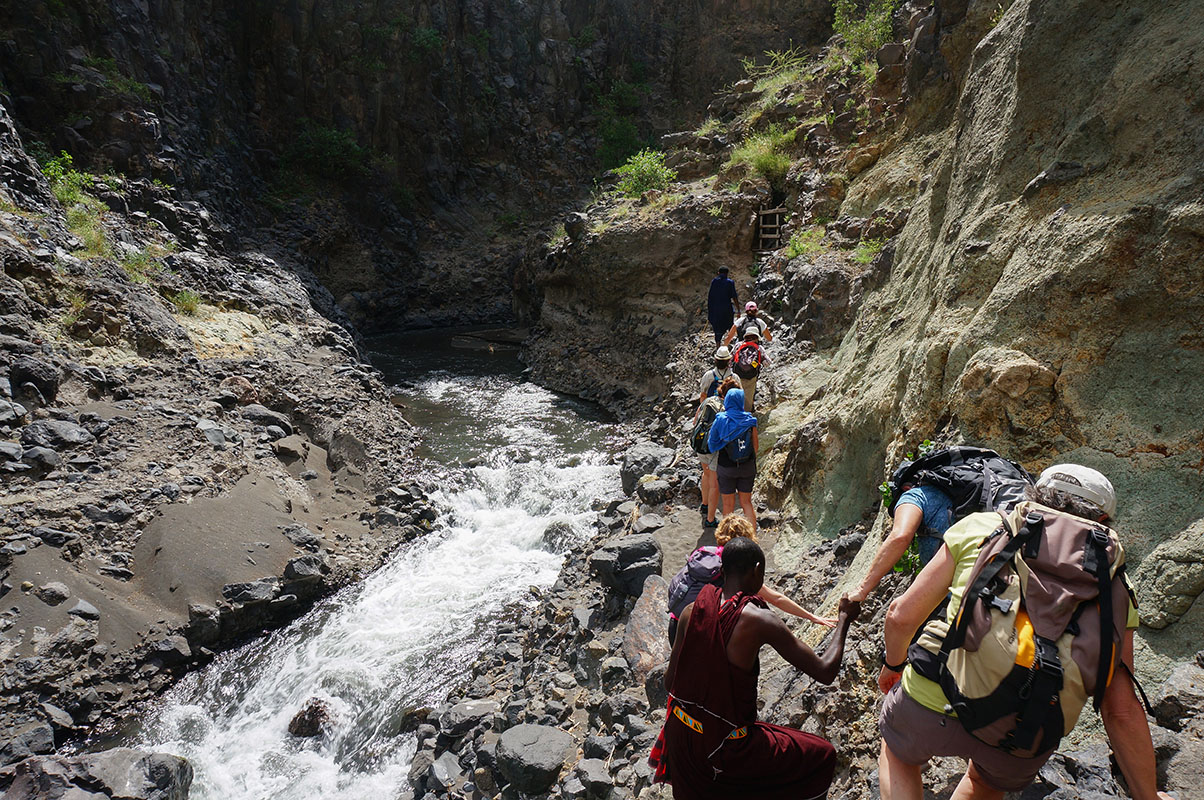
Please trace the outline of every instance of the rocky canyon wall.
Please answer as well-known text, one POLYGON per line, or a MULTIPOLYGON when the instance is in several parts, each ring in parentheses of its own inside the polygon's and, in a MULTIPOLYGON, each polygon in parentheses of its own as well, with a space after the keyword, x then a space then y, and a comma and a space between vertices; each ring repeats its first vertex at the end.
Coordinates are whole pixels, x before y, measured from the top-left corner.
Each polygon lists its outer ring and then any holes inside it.
POLYGON ((159 179, 239 233, 256 228, 272 243, 298 252, 362 329, 512 319, 511 277, 529 234, 544 226, 544 215, 565 208, 597 172, 599 148, 637 145, 682 119, 692 120, 714 88, 738 76, 740 57, 827 37, 830 10, 818 0, 786 5, 763 0, 687 2, 464 0, 376 2, 196 2, 51 0, 0 9, 0 76, 16 121, 53 154, 66 149, 85 169, 159 179))

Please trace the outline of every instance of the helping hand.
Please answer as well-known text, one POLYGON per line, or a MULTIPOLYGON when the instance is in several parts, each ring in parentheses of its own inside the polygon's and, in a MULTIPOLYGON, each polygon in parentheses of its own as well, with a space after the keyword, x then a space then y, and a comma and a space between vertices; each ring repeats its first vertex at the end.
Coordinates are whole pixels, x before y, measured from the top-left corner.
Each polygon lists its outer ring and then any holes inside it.
POLYGON ((816 624, 829 628, 835 628, 838 623, 838 619, 833 617, 821 617, 815 616, 811 621, 816 624))
POLYGON ((901 680, 902 673, 886 669, 884 665, 880 671, 878 678, 878 685, 881 692, 885 695, 901 680))
POLYGON ((840 616, 848 618, 850 623, 855 621, 859 616, 861 608, 860 602, 852 600, 848 595, 843 595, 840 601, 838 612, 840 616))

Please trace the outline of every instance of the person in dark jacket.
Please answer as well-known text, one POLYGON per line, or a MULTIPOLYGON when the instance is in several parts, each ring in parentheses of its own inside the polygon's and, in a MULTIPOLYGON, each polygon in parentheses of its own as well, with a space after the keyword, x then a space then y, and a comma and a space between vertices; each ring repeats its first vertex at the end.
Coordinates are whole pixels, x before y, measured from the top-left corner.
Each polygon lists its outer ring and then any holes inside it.
POLYGON ((728 276, 729 268, 724 266, 719 268, 717 276, 712 279, 708 294, 708 319, 714 332, 715 344, 719 344, 722 337, 732 326, 738 304, 738 297, 734 281, 728 276))

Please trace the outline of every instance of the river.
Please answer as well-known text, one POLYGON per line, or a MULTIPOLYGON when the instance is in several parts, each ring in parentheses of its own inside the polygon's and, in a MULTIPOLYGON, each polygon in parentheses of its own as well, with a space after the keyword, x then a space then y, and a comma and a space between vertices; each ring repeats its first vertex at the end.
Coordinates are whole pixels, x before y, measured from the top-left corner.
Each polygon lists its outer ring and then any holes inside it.
POLYGON ((135 745, 185 756, 195 768, 192 800, 312 800, 392 798, 405 793, 413 739, 397 733, 405 710, 442 703, 467 674, 476 655, 493 644, 492 631, 505 606, 527 595, 529 586, 549 586, 557 576, 564 552, 551 552, 542 541, 543 530, 554 520, 570 521, 581 542, 591 535, 591 501, 618 492, 618 472, 606 452, 613 427, 594 408, 524 382, 515 353, 500 347, 469 349, 448 346, 448 337, 406 334, 372 340, 373 359, 390 380, 404 386, 408 418, 423 431, 422 455, 443 487, 431 497, 442 512, 433 533, 401 550, 366 580, 328 599, 289 626, 217 658, 212 664, 180 681, 149 712, 135 745), (324 739, 296 740, 287 733, 288 722, 310 697, 322 698, 335 710, 338 722, 332 735, 324 739))

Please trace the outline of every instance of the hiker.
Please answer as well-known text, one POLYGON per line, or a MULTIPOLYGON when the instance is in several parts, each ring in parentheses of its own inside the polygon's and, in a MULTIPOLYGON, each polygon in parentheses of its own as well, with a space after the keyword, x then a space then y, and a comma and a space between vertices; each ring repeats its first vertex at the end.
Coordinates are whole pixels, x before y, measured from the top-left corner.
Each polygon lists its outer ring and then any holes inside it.
POLYGON ((707 304, 708 310, 708 320, 713 330, 716 345, 720 345, 723 334, 733 324, 733 320, 738 306, 738 296, 734 281, 728 275, 730 270, 726 265, 718 268, 718 274, 712 280, 709 288, 707 304))
MULTIPOLYGON (((715 395, 702 399, 692 422, 691 445, 699 455, 702 472, 700 485, 702 493, 702 504, 699 511, 704 517, 703 528, 714 528, 718 526, 716 518, 720 500, 716 471, 718 464, 718 454, 710 452, 707 448, 707 437, 714 420, 723 408, 723 399, 727 392, 738 386, 734 377, 728 374, 719 385, 715 395)), ((717 353, 727 349, 721 347, 717 353)), ((709 369, 708 374, 717 371, 709 369)), ((707 375, 703 380, 705 387, 707 375)))
POLYGON ((879 548, 867 573, 858 587, 849 596, 854 601, 863 602, 899 561, 918 535, 918 553, 921 566, 927 565, 940 549, 944 535, 952 523, 952 506, 950 498, 938 487, 921 485, 907 487, 896 504, 891 531, 879 548))
POLYGON ((1115 492, 1105 475, 1081 465, 1065 464, 1047 468, 1014 511, 973 513, 947 529, 942 546, 905 594, 891 602, 886 621, 884 663, 877 682, 886 697, 880 719, 882 745, 879 766, 883 800, 918 800, 923 796, 922 769, 932 757, 954 755, 968 760, 968 768, 953 796, 961 800, 996 800, 1027 787, 1077 719, 1080 709, 1093 695, 1115 755, 1134 800, 1170 797, 1155 791, 1155 760, 1148 723, 1135 693, 1132 675, 1133 630, 1138 624, 1137 611, 1123 573, 1123 551, 1115 534, 1101 524, 1115 513, 1115 492), (948 593, 945 617, 923 623, 948 593), (922 623, 923 634, 909 647, 922 623))
POLYGON ((757 304, 750 300, 745 306, 745 313, 732 324, 723 339, 723 344, 730 345, 733 340, 740 342, 745 340, 745 335, 748 330, 756 329, 760 339, 766 342, 772 342, 773 338, 768 323, 760 314, 757 304))
POLYGON ((753 402, 757 381, 761 371, 768 362, 768 357, 760 343, 760 332, 754 327, 749 327, 744 334, 744 340, 736 349, 733 354, 733 371, 740 382, 744 393, 744 409, 750 413, 753 409, 753 402))
POLYGON ((821 656, 795 637, 783 621, 767 609, 757 593, 763 585, 766 558, 758 544, 748 538, 736 538, 725 546, 722 558, 724 587, 706 586, 683 612, 665 677, 670 699, 666 721, 649 762, 656 770, 654 781, 671 783, 676 800, 751 798, 778 800, 825 797, 836 767, 835 749, 823 738, 790 728, 757 721, 757 686, 760 647, 769 643, 788 663, 826 685, 838 675, 848 629, 859 613, 860 606, 842 597, 835 636, 821 656))
POLYGON ((707 442, 710 452, 717 454, 716 477, 725 516, 734 512, 737 495, 745 517, 756 529, 756 518, 751 499, 751 494, 756 473, 756 454, 759 444, 757 428, 757 418, 746 410, 744 391, 732 388, 723 398, 724 410, 717 415, 709 432, 707 442))
POLYGON ((699 401, 701 405, 708 397, 717 396, 719 386, 725 379, 732 376, 731 363, 732 354, 729 348, 725 346, 720 346, 715 350, 713 364, 703 375, 700 382, 700 392, 699 401))
POLYGON ((857 589, 849 594, 852 599, 863 602, 915 541, 921 567, 927 565, 939 550, 945 533, 951 524, 973 512, 993 510, 1009 510, 1024 497, 1024 488, 1033 484, 1032 476, 1018 463, 1007 460, 994 451, 971 446, 961 445, 922 452, 918 459, 903 461, 884 485, 887 491, 886 509, 894 517, 891 530, 880 546, 866 575, 857 589))
MULTIPOLYGON (((687 563, 670 582, 668 594, 668 606, 670 617, 668 632, 670 644, 674 641, 678 618, 685 606, 694 601, 703 587, 710 584, 722 587, 723 581, 721 558, 724 547, 734 538, 748 538, 754 542, 758 541, 752 524, 743 517, 731 515, 725 517, 715 533, 716 546, 703 546, 694 550, 687 559, 687 563)), ((787 613, 827 627, 835 627, 838 619, 820 617, 808 611, 780 592, 765 584, 757 594, 768 603, 787 613)))

